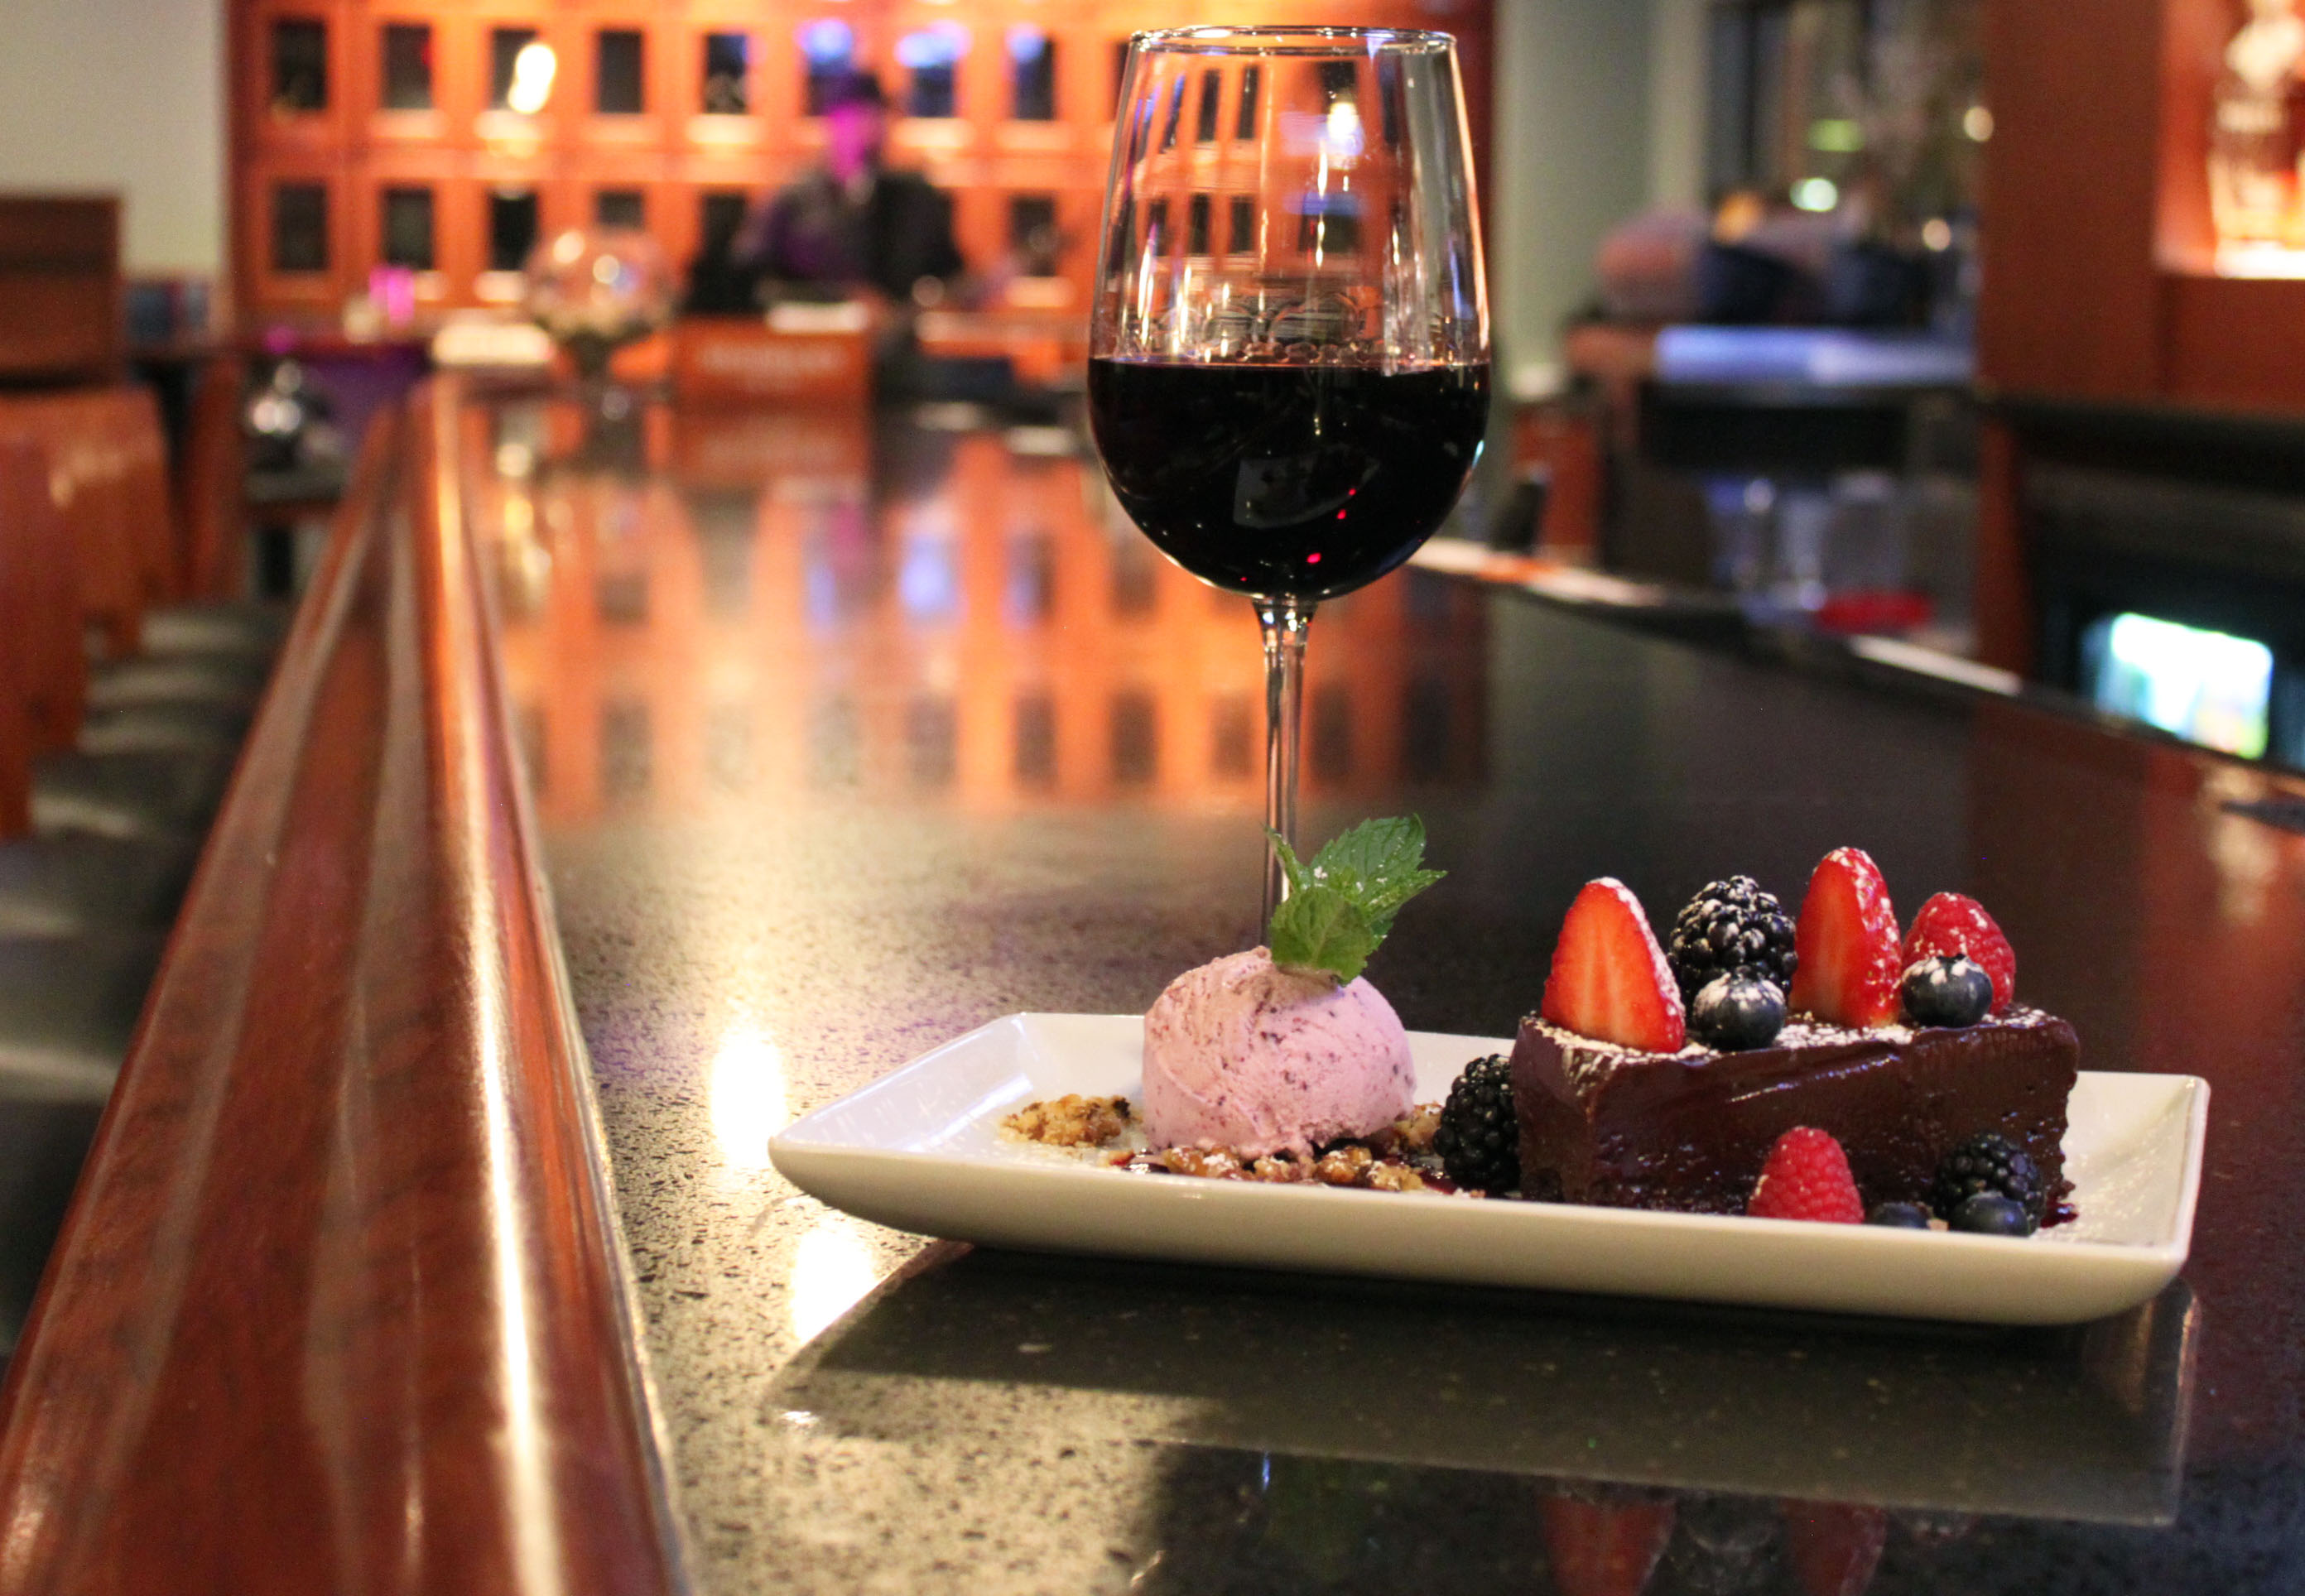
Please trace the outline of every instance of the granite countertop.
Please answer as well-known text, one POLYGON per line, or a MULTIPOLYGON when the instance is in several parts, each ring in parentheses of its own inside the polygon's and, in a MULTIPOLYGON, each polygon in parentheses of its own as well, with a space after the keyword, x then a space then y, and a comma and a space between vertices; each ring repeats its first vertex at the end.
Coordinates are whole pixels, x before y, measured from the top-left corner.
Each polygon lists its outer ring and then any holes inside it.
POLYGON ((1451 578, 1409 572, 1324 610, 1312 637, 1306 831, 1315 838, 1368 814, 1421 811, 1449 879, 1412 907, 1369 972, 1412 1028, 1504 1035, 1537 998, 1558 918, 1586 878, 1619 875, 1664 920, 1705 880, 1741 870, 1790 896, 1829 847, 1867 846, 1908 909, 1939 888, 1979 896, 2012 934, 2026 998, 2076 1023, 2087 1067, 2197 1072, 2216 1091, 2193 1263, 2144 1310, 2080 1330, 1962 1329, 980 1252, 878 1228, 801 1195, 767 1166, 776 1127, 1004 1012, 1141 1010, 1177 972, 1253 940, 1259 866, 1254 627, 1107 516, 1091 463, 855 416, 651 416, 617 440, 529 403, 483 410, 498 465, 467 493, 498 571, 508 679, 545 828, 562 938, 599 1088, 697 1577, 706 1591, 1594 1591, 1595 1560, 1652 1564, 1650 1592, 1906 1591, 2288 1591, 2305 1586, 2296 1084, 2305 1048, 2305 839, 2258 819, 2298 795, 2279 777, 2012 704, 1830 680, 1626 631, 1451 578))

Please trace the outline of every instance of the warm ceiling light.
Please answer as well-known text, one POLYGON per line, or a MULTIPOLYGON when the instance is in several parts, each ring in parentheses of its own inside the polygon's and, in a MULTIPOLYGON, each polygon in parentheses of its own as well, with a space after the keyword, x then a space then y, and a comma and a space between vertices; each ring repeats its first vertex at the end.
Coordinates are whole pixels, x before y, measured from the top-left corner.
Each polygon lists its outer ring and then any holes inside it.
POLYGON ((1840 199, 1838 188, 1831 180, 1818 176, 1803 179, 1792 186, 1790 198, 1794 206, 1803 210, 1816 213, 1831 212, 1836 206, 1840 199))
POLYGON ((548 104, 557 72, 557 57, 549 45, 533 39, 523 46, 515 58, 512 81, 505 100, 509 109, 523 115, 536 115, 548 104))

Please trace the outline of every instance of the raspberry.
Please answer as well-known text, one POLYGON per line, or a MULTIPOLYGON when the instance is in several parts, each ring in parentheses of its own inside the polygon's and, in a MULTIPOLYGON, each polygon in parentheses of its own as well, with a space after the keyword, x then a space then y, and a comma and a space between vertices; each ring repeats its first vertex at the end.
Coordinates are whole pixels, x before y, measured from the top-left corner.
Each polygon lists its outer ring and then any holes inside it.
POLYGON ((1926 902, 1917 914, 1904 942, 1901 962, 1904 966, 1927 956, 1965 955, 1981 966, 1992 981, 1993 996, 1991 1013, 2006 1013, 2013 998, 2016 964, 2012 946, 1989 913, 1974 899, 1957 894, 1939 893, 1926 902))
POLYGON ((1752 1217, 1840 1223, 1862 1223, 1866 1216, 1843 1150, 1833 1137, 1822 1130, 1799 1125, 1787 1132, 1773 1145, 1746 1211, 1752 1217))

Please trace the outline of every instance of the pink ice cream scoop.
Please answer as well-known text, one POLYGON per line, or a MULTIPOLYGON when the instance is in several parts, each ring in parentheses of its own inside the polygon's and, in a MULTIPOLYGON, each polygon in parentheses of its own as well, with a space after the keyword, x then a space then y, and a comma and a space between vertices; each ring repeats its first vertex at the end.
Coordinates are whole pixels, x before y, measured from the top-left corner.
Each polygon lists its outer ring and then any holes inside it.
POLYGON ((1388 1001, 1364 978, 1345 984, 1276 967, 1267 948, 1258 947, 1190 970, 1171 983, 1146 1014, 1142 1099, 1147 1140, 1153 1147, 1195 1146, 1262 1156, 1285 1148, 1301 1153, 1340 1137, 1368 1135, 1409 1112, 1414 1105, 1414 1067, 1406 1032, 1388 1001))

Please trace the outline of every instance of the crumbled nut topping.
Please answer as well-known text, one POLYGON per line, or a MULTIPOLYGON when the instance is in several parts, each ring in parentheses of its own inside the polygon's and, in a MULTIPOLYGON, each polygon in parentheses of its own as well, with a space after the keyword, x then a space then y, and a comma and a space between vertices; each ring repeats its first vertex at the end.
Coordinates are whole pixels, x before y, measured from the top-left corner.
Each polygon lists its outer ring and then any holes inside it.
POLYGON ((1440 1122, 1441 1104, 1428 1104, 1416 1106, 1409 1114, 1366 1139, 1379 1158, 1429 1154, 1440 1122))
POLYGON ((1126 1133, 1131 1112, 1127 1099, 1119 1097, 1090 1098, 1070 1094, 1055 1099, 1035 1101, 1002 1119, 1002 1127, 1027 1139, 1053 1146, 1097 1147, 1110 1142, 1126 1133))
POLYGON ((1333 1143, 1309 1159, 1286 1150, 1252 1158, 1230 1150, 1185 1147, 1135 1151, 1125 1140, 1135 1122, 1127 1099, 1072 1095, 1029 1104, 1002 1120, 1004 1130, 1049 1146, 1107 1149, 1101 1161, 1115 1167, 1142 1172, 1277 1184, 1312 1184, 1391 1192, 1453 1192, 1456 1188, 1443 1178, 1431 1148, 1440 1113, 1439 1104, 1423 1105, 1366 1138, 1333 1143))
POLYGON ((1405 1192, 1426 1189, 1426 1182, 1419 1171, 1406 1164, 1387 1161, 1375 1163, 1366 1173, 1365 1184, 1374 1189, 1395 1192, 1405 1192))

